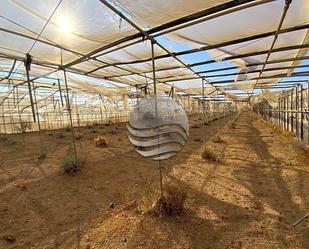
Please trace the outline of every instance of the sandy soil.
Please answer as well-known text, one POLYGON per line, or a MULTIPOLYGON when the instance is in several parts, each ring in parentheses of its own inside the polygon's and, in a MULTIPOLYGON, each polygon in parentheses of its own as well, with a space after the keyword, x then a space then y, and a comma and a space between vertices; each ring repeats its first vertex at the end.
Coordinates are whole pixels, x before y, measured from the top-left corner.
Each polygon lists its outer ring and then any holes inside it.
MULTIPOLYGON (((254 114, 246 112, 240 115, 232 126, 228 118, 213 122, 206 127, 207 147, 220 157, 220 163, 212 163, 201 158, 202 149, 201 135, 203 130, 199 127, 191 129, 189 141, 181 153, 172 160, 164 162, 165 170, 165 181, 174 181, 185 187, 188 194, 186 205, 186 215, 179 217, 154 217, 141 211, 140 207, 143 199, 148 192, 159 187, 159 177, 157 163, 140 158, 127 141, 125 124, 107 126, 101 125, 79 129, 82 138, 77 141, 78 150, 87 156, 87 165, 78 173, 72 176, 63 173, 58 162, 69 152, 71 141, 68 131, 43 131, 44 142, 41 146, 38 134, 13 135, 9 137, 10 142, 0 143, 0 248, 18 248, 22 249, 35 248, 60 248, 64 249, 79 248, 198 248, 202 249, 223 248, 309 248, 309 218, 293 228, 293 223, 309 211, 309 157, 295 142, 291 135, 281 133, 256 117, 254 114), (106 148, 94 147, 93 138, 99 134, 106 136, 110 145, 106 148), (214 143, 210 137, 218 131, 224 143, 214 143), (47 157, 40 160, 36 158, 41 152, 46 153, 47 157), (6 241, 9 234, 15 241, 6 241), (112 202, 115 208, 110 208, 112 202)), ((197 118, 193 117, 190 122, 192 127, 197 118)))

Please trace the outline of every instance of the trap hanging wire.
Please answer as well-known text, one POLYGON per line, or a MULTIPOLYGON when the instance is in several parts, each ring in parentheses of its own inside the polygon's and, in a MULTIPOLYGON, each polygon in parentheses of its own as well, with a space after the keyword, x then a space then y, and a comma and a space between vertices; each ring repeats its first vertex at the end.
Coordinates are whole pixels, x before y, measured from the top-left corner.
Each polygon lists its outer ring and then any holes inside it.
POLYGON ((133 144, 137 153, 144 157, 159 161, 168 159, 172 157, 182 149, 186 142, 189 132, 188 118, 182 106, 178 100, 176 100, 169 96, 151 95, 146 95, 143 99, 138 101, 138 102, 132 109, 129 115, 129 122, 127 126, 129 133, 128 138, 131 144, 133 144), (156 104, 157 106, 157 114, 156 111, 156 104))

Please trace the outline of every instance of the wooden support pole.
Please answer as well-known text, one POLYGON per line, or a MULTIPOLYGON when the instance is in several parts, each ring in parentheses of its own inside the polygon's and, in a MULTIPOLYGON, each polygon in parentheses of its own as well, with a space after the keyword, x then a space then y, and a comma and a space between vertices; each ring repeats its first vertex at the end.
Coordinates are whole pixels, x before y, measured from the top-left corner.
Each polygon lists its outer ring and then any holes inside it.
POLYGON ((76 93, 74 94, 75 100, 76 113, 77 123, 78 127, 80 127, 79 113, 77 101, 77 94, 76 93))
POLYGON ((303 142, 304 139, 304 126, 303 128, 304 124, 303 119, 304 118, 303 107, 303 86, 301 83, 300 88, 300 116, 301 114, 300 119, 300 137, 303 142))
POLYGON ((279 102, 278 105, 278 112, 279 110, 278 115, 278 124, 281 130, 281 102, 282 98, 279 98, 278 101, 279 102))
POLYGON ((203 142, 204 147, 206 142, 205 129, 205 91, 204 80, 202 77, 202 120, 203 124, 202 126, 203 142))
MULTIPOLYGON (((309 115, 309 80, 307 83, 307 111, 308 111, 307 115, 309 115)), ((307 123, 307 140, 309 146, 309 118, 308 116, 307 123)))
MULTIPOLYGON (((154 45, 155 45, 153 41, 151 41, 151 48, 152 60, 153 78, 153 83, 155 99, 155 111, 157 126, 158 128, 158 114, 157 97, 156 78, 155 65, 155 61, 154 56, 155 58, 154 51, 154 45)), ((161 160, 158 160, 159 171, 160 183, 160 193, 162 197, 163 195, 163 180, 162 171, 161 160)), ((160 147, 160 146, 158 143, 158 151, 160 147)), ((159 140, 159 135, 158 138, 159 140)))
POLYGON ((43 150, 44 146, 43 141, 41 130, 40 120, 38 107, 36 95, 36 90, 34 86, 34 82, 32 80, 32 85, 34 97, 36 113, 38 126, 40 141, 40 151, 41 149, 40 155, 43 155, 44 154, 43 150))
POLYGON ((24 61, 26 72, 27 81, 29 94, 30 101, 32 112, 33 117, 33 121, 36 122, 36 116, 35 112, 33 99, 31 85, 30 77, 29 72, 31 69, 32 58, 30 54, 26 54, 26 59, 24 61))
POLYGON ((75 156, 76 164, 78 159, 77 156, 77 152, 75 139, 73 127, 73 123, 71 109, 69 97, 69 92, 68 87, 66 74, 66 70, 64 69, 63 68, 64 80, 66 91, 67 107, 68 109, 70 122, 71 130, 71 134, 72 142, 75 156))
POLYGON ((10 120, 11 132, 12 133, 14 133, 14 129, 12 116, 13 114, 11 112, 10 104, 9 97, 7 98, 8 110, 10 120))
POLYGON ((284 97, 281 97, 281 129, 284 130, 284 97))
POLYGON ((20 128, 22 127, 22 122, 20 110, 20 106, 19 103, 20 103, 19 99, 19 95, 18 86, 16 87, 16 91, 17 105, 16 103, 17 107, 18 113, 19 118, 20 128))
POLYGON ((0 104, 2 105, 2 115, 3 123, 4 133, 7 133, 6 126, 5 118, 4 113, 4 103, 0 104))
POLYGON ((58 111, 58 118, 59 116, 60 126, 59 124, 58 130, 59 128, 60 127, 61 128, 65 127, 63 126, 62 113, 60 106, 60 101, 57 101, 58 111))
POLYGON ((295 121, 296 131, 297 139, 299 140, 300 135, 299 132, 299 85, 297 85, 295 89, 295 112, 296 110, 295 117, 295 121))
POLYGON ((290 113, 289 111, 290 117, 290 122, 291 130, 293 133, 294 129, 294 113, 293 111, 294 105, 293 105, 295 100, 294 99, 294 88, 291 89, 290 100, 290 113))
POLYGON ((62 106, 63 108, 64 104, 63 102, 62 91, 60 81, 60 79, 57 79, 58 83, 59 92, 60 94, 60 98, 62 106))
POLYGON ((286 120, 287 111, 286 113, 287 108, 287 104, 286 91, 283 95, 283 102, 284 100, 283 106, 284 104, 283 109, 283 117, 284 115, 283 122, 283 126, 284 130, 287 130, 287 122, 286 124, 287 118, 286 120))

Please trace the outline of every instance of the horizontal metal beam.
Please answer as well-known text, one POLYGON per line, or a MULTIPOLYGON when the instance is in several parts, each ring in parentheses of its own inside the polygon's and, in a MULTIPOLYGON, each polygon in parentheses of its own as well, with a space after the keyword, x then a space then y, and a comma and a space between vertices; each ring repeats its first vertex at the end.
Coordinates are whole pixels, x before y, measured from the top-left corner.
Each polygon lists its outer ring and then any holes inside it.
MULTIPOLYGON (((305 60, 309 59, 309 56, 301 56, 303 57, 290 58, 280 59, 268 61, 267 62, 266 64, 272 64, 288 62, 292 62, 301 60, 305 60)), ((207 73, 223 71, 235 69, 236 69, 240 68, 237 66, 233 66, 231 67, 226 67, 214 69, 206 70, 202 71, 198 71, 198 73, 203 74, 203 73, 207 73)), ((259 62, 257 63, 252 63, 246 64, 246 67, 253 67, 263 65, 263 62, 259 62)))
MULTIPOLYGON (((61 65, 54 63, 45 62, 41 61, 34 57, 33 56, 32 64, 40 66, 54 69, 58 69, 61 65)), ((22 62, 24 61, 24 57, 14 55, 5 54, 7 53, 0 52, 0 58, 15 60, 22 62)))
MULTIPOLYGON (((260 85, 255 88, 256 89, 282 89, 291 87, 295 87, 298 85, 296 84, 282 85, 274 84, 272 85, 264 85, 266 86, 262 85, 262 86, 260 85)), ((234 86, 224 86, 223 88, 224 90, 233 91, 244 91, 244 90, 237 88, 234 86)))
MULTIPOLYGON (((163 35, 192 26, 201 23, 224 16, 230 14, 260 5, 271 2, 275 1, 277 0, 260 0, 258 1, 253 1, 253 2, 242 5, 236 6, 207 16, 182 24, 183 25, 178 25, 174 27, 171 27, 161 32, 158 32, 152 35, 153 39, 163 35)), ((104 51, 96 55, 95 56, 95 57, 99 57, 116 51, 139 43, 144 41, 144 39, 138 39, 138 40, 128 43, 125 44, 121 46, 117 46, 116 48, 110 49, 108 51, 104 51)))
MULTIPOLYGON (((268 76, 261 77, 261 79, 269 79, 276 78, 293 77, 308 77, 309 75, 309 71, 305 71, 307 72, 301 72, 293 73, 290 75, 284 74, 280 74, 276 75, 268 76)), ((211 81, 211 84, 215 85, 217 84, 234 83, 235 83, 235 82, 234 78, 233 80, 211 81)), ((192 77, 190 78, 180 78, 176 80, 171 80, 165 81, 163 82, 167 82, 184 81, 200 79, 196 77, 192 77)), ((245 81, 256 80, 256 78, 246 79, 245 81)), ((236 83, 241 83, 243 81, 239 81, 236 83)), ((261 84, 263 84, 262 82, 261 84)))
MULTIPOLYGON (((179 25, 188 22, 210 15, 241 5, 256 1, 254 0, 234 0, 203 10, 198 12, 172 21, 148 30, 144 32, 148 35, 161 31, 170 27, 174 27, 175 25, 179 25)), ((143 32, 139 32, 132 35, 125 37, 111 43, 98 48, 75 60, 63 66, 66 68, 77 64, 94 55, 103 51, 121 44, 138 38, 142 38, 147 36, 143 32)))
POLYGON ((12 74, 16 64, 16 60, 14 60, 12 65, 10 71, 9 71, 7 76, 0 79, 0 82, 4 80, 9 79, 11 75, 12 74))
MULTIPOLYGON (((266 64, 273 64, 287 62, 292 62, 296 61, 305 60, 309 59, 309 56, 300 56, 302 57, 292 58, 288 58, 272 60, 267 62, 266 64)), ((199 71, 195 71, 199 74, 215 72, 224 71, 228 70, 239 69, 239 67, 237 66, 230 66, 232 67, 227 67, 212 69, 199 71)), ((177 66, 175 67, 169 67, 158 69, 155 70, 158 72, 166 71, 170 70, 183 68, 185 67, 177 66)), ((253 67, 258 66, 263 64, 263 62, 259 62, 255 63, 250 63, 246 64, 246 67, 253 67)), ((107 79, 111 79, 116 77, 120 77, 133 75, 135 74, 122 74, 124 75, 109 76, 105 78, 107 79)), ((143 72, 143 74, 151 73, 153 71, 145 71, 147 72, 143 72)))
MULTIPOLYGON (((169 58, 173 56, 181 56, 190 54, 209 50, 237 44, 250 41, 268 37, 273 35, 277 32, 275 31, 269 31, 271 32, 260 33, 262 34, 253 35, 233 40, 229 41, 222 42, 217 44, 209 45, 194 49, 187 50, 179 52, 175 52, 158 56, 154 56, 155 60, 167 58, 169 58)), ((86 73, 86 74, 90 74, 101 69, 107 68, 113 66, 136 64, 148 62, 152 60, 152 58, 145 58, 147 59, 142 59, 126 62, 118 62, 110 64, 107 64, 92 70, 86 73)), ((284 29, 283 29, 278 33, 280 34, 287 33, 295 31, 307 29, 309 28, 309 24, 303 24, 305 25, 301 25, 284 29)))
MULTIPOLYGON (((210 78, 219 77, 235 76, 238 75, 244 75, 248 74, 257 73, 261 71, 259 70, 250 70, 252 71, 244 72, 240 72, 224 74, 208 75, 204 77, 210 78)), ((280 70, 294 69, 301 68, 308 68, 309 66, 309 64, 305 64, 307 65, 292 66, 281 67, 269 68, 264 69, 263 72, 277 71, 280 70)))
MULTIPOLYGON (((261 55, 267 54, 268 52, 268 50, 261 50, 263 51, 252 52, 248 53, 240 54, 229 56, 226 57, 219 61, 226 61, 230 60, 243 58, 261 55)), ((281 52, 292 50, 300 49, 309 47, 309 44, 302 44, 300 45, 296 45, 281 47, 277 48, 272 50, 272 53, 281 52)), ((195 63, 189 64, 190 67, 192 67, 209 64, 214 63, 218 62, 217 61, 212 59, 213 60, 209 60, 195 63)))
MULTIPOLYGON (((281 74, 269 76, 265 76, 259 78, 261 79, 268 79, 283 78, 287 77, 291 78, 296 77, 308 77, 309 75, 309 71, 305 71, 307 72, 295 73, 290 74, 292 75, 285 74, 281 74)), ((236 81, 232 80, 223 80, 221 81, 213 81, 212 84, 218 84, 233 83, 236 81)), ((256 76, 255 78, 249 79, 246 81, 252 80, 256 80, 257 78, 256 76)), ((236 83, 241 83, 241 81, 240 81, 236 83)), ((264 83, 260 83, 258 84, 262 84, 264 83)))
POLYGON ((233 8, 240 5, 246 4, 251 2, 255 2, 255 0, 233 0, 235 1, 231 1, 206 9, 184 17, 182 17, 176 20, 171 21, 149 30, 147 33, 152 34, 166 29, 190 22, 209 15, 220 12, 227 9, 233 8))
MULTIPOLYGON (((175 56, 163 45, 156 40, 131 20, 120 11, 116 8, 110 3, 106 0, 100 0, 100 2, 117 14, 120 17, 133 27, 138 31, 144 36, 148 38, 151 42, 153 47, 155 45, 156 45, 161 49, 172 56, 173 58, 185 67, 191 71, 195 74, 200 78, 202 79, 202 77, 197 74, 196 73, 196 72, 180 59, 176 56, 175 56)), ((164 84, 165 82, 160 81, 160 83, 162 83, 164 84)))
MULTIPOLYGON (((24 34, 6 29, 0 27, 0 31, 6 32, 11 34, 25 38, 36 41, 37 42, 45 44, 55 48, 66 51, 78 56, 85 56, 85 55, 79 52, 75 51, 71 49, 66 48, 56 43, 44 40, 34 37, 24 34)), ((86 57, 89 59, 91 59, 98 62, 102 64, 109 64, 104 61, 100 60, 96 58, 86 57)), ((86 75, 86 72, 73 68, 70 69, 76 72, 78 72, 84 75, 86 75)), ((130 70, 117 67, 116 68, 129 72, 131 74, 134 72, 130 70)), ((143 77, 145 77, 144 75, 136 73, 139 75, 143 77)), ((57 66, 63 68, 61 67, 63 66, 59 65, 57 66)), ((105 77, 100 77, 103 79, 105 79, 105 77)), ((90 64, 92 63, 90 62, 89 62, 90 64)))
POLYGON ((78 52, 64 47, 54 42, 50 41, 45 38, 43 38, 47 40, 44 40, 36 37, 32 37, 32 36, 21 33, 16 31, 10 30, 3 28, 0 27, 0 31, 11 34, 28 39, 42 43, 46 45, 67 51, 72 53, 76 55, 84 55, 78 52))

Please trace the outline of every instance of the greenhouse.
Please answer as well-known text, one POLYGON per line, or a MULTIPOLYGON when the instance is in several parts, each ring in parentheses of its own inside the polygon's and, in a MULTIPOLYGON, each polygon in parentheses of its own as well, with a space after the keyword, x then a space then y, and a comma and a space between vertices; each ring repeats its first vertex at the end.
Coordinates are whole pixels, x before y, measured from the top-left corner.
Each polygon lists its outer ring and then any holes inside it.
POLYGON ((120 248, 196 249, 259 248, 309 249, 309 0, 152 0, 44 0, 1 0, 0 5, 0 249, 57 248, 65 249, 120 248))

